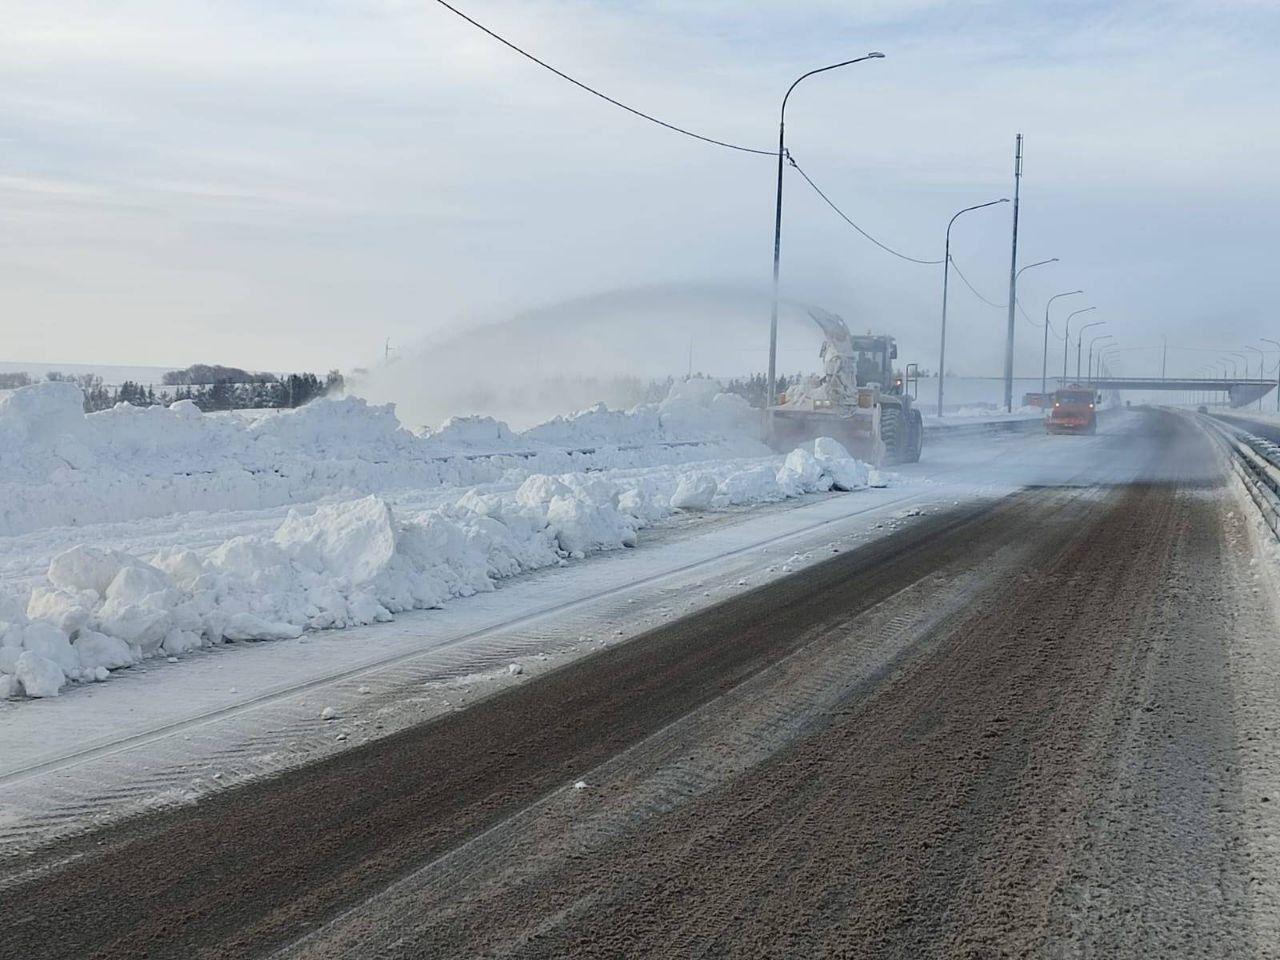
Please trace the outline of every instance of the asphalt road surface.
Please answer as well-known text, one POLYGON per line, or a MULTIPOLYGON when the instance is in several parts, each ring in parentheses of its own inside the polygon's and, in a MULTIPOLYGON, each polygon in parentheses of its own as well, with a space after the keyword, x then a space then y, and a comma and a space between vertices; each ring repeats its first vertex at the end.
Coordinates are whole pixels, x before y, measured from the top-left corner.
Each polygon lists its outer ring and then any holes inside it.
POLYGON ((1244 518, 1210 442, 1188 419, 1152 411, 1126 432, 1065 439, 1098 464, 1096 483, 1046 486, 924 517, 895 534, 424 725, 296 771, 0 864, 0 956, 5 957, 706 957, 1277 957, 1275 798, 1257 786, 1275 773, 1273 660, 1274 612, 1253 568, 1244 518))

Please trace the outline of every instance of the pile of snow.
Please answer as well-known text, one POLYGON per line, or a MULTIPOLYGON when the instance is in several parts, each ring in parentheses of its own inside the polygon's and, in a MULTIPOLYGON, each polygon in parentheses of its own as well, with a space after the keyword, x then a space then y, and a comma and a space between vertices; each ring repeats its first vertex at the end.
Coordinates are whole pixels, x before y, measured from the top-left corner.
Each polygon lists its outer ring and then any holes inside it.
POLYGON ((531 475, 509 493, 465 492, 449 506, 399 515, 379 496, 293 509, 271 536, 240 536, 201 551, 168 547, 146 559, 103 547, 78 545, 52 558, 44 582, 25 592, 0 595, 0 696, 54 697, 69 682, 99 681, 148 657, 178 657, 195 649, 228 641, 287 639, 309 631, 385 621, 402 611, 437 607, 447 600, 494 589, 498 580, 599 552, 634 546, 641 528, 678 510, 702 510, 773 501, 834 489, 851 490, 868 485, 870 471, 833 440, 822 439, 781 459, 775 457, 591 474, 531 475))
POLYGON ((392 405, 372 406, 357 398, 321 399, 296 410, 260 417, 205 415, 189 400, 150 409, 123 405, 85 416, 79 387, 49 381, 0 395, 0 537, 58 526, 131 520, 197 511, 262 509, 321 500, 449 485, 473 486, 521 474, 574 472, 768 453, 754 437, 760 424, 742 399, 721 394, 714 380, 676 384, 667 400, 621 412, 598 407, 518 433, 490 418, 455 418, 422 437, 402 429, 392 405))

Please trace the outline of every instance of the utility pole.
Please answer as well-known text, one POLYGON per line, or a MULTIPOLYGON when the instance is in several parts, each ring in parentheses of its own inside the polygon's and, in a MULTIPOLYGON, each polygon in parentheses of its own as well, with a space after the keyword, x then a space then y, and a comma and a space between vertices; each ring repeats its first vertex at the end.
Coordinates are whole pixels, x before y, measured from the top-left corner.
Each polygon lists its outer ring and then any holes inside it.
POLYGON ((390 339, 388 336, 385 341, 384 348, 384 362, 389 358, 390 348, 390 339))
POLYGON ((1011 258, 1006 343, 1004 372, 1006 412, 1012 413, 1013 385, 1013 366, 1016 304, 1017 254, 1019 216, 1020 180, 1022 175, 1023 135, 1019 132, 1016 137, 1015 156, 1015 187, 1013 200, 1011 258))
POLYGON ((1167 335, 1162 335, 1163 343, 1161 380, 1166 379, 1167 359, 1167 335))

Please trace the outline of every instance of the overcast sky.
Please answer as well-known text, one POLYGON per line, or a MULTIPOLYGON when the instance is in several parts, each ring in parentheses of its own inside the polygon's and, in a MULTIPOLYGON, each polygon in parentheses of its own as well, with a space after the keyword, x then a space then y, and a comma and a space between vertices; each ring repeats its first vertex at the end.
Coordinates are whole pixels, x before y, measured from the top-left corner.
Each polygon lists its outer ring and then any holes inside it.
MULTIPOLYGON (((633 300, 637 290, 723 289, 742 308, 742 336, 700 348, 711 370, 764 368, 775 174, 770 160, 687 140, 598 101, 508 51, 430 0, 122 0, 4 0, 0 31, 0 360, 178 365, 201 361, 268 369, 351 367, 373 361, 388 336, 395 346, 531 311, 554 324, 558 302, 601 302, 600 341, 607 343, 609 296, 633 300)), ((788 108, 788 146, 813 178, 866 229, 916 258, 939 258, 947 219, 960 207, 1011 194, 1013 134, 1026 134, 1020 262, 1056 256, 1063 262, 1026 273, 1020 299, 1039 318, 1048 294, 1082 287, 1095 312, 1124 348, 1146 348, 1169 336, 1171 368, 1188 373, 1214 357, 1189 348, 1239 349, 1280 333, 1274 255, 1280 204, 1279 8, 1269 0, 954 3, 946 0, 700 0, 457 0, 459 7, 569 72, 642 109, 714 137, 771 149, 781 93, 804 70, 876 49, 888 57, 806 80, 788 108)), ((936 367, 942 269, 899 262, 861 239, 789 174, 783 244, 783 295, 843 313, 853 326, 898 333, 905 358, 936 367)), ((985 296, 1002 303, 1007 293, 1009 206, 966 214, 952 234, 955 261, 985 296)), ((1005 317, 953 282, 947 365, 962 374, 1000 371, 1005 317)), ((1019 318, 1018 373, 1039 374, 1041 332, 1019 318)), ((1124 361, 1131 373, 1158 372, 1157 354, 1133 349, 1124 361)))

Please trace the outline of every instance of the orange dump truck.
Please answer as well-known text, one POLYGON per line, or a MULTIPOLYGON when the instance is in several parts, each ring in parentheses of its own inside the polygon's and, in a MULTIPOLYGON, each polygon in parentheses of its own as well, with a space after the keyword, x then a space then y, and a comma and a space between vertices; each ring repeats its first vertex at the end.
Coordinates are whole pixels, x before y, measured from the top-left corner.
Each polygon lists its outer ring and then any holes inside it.
POLYGON ((1053 395, 1052 406, 1048 409, 1045 419, 1046 431, 1051 434, 1062 433, 1080 433, 1095 434, 1097 429, 1096 396, 1091 388, 1078 385, 1072 385, 1058 389, 1053 395))

